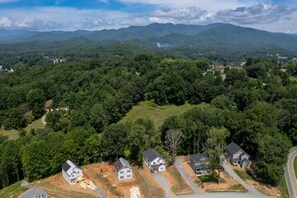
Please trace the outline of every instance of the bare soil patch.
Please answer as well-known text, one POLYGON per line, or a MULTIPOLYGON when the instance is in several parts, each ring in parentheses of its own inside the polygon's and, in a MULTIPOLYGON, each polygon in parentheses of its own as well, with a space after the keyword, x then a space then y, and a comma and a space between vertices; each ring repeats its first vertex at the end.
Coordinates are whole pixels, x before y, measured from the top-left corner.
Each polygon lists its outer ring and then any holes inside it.
POLYGON ((162 173, 168 180, 171 185, 171 189, 176 195, 189 194, 193 193, 193 191, 191 188, 184 180, 175 166, 172 165, 168 167, 167 166, 166 171, 162 172, 162 173))

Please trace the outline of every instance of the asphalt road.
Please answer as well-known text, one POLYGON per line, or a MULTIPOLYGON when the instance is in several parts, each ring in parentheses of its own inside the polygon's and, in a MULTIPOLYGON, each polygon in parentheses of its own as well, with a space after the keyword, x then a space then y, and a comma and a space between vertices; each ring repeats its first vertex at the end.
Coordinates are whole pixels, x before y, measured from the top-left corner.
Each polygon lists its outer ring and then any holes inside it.
POLYGON ((288 160, 287 165, 285 169, 285 175, 288 188, 289 194, 291 198, 297 198, 297 182, 294 169, 294 160, 297 155, 297 147, 294 147, 290 152, 288 156, 288 160))

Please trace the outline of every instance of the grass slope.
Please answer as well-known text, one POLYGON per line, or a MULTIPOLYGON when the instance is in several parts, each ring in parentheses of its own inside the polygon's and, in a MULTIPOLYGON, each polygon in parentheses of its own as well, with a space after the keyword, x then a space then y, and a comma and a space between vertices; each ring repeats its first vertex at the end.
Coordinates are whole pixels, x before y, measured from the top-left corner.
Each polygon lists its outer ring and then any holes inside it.
POLYGON ((27 188, 23 187, 20 186, 21 182, 22 181, 15 183, 11 185, 0 190, 0 197, 2 198, 6 198, 10 197, 11 198, 17 198, 17 196, 21 194, 27 190, 27 188))
POLYGON ((140 118, 144 119, 148 119, 152 120, 156 129, 159 129, 167 118, 173 116, 177 116, 181 115, 187 111, 194 108, 199 106, 206 105, 206 104, 195 105, 191 105, 188 103, 185 104, 180 106, 172 105, 168 105, 160 106, 151 101, 144 101, 146 102, 142 102, 138 105, 133 107, 131 111, 127 113, 127 114, 121 121, 120 119, 120 123, 128 123, 133 122, 140 118))

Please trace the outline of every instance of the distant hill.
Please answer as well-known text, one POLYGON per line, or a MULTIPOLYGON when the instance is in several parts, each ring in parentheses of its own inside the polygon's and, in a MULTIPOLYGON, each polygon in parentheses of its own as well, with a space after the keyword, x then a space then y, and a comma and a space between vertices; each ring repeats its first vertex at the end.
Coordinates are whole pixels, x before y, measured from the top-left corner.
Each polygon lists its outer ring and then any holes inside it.
POLYGON ((21 46, 27 48, 35 50, 40 49, 51 49, 73 47, 85 47, 120 41, 123 42, 128 42, 151 48, 162 48, 171 49, 185 47, 188 49, 204 49, 232 53, 240 51, 262 51, 263 53, 270 50, 286 52, 296 54, 297 52, 297 35, 281 33, 275 33, 249 28, 220 23, 205 25, 187 25, 159 24, 155 23, 147 26, 133 26, 116 30, 88 31, 83 31, 65 32, 61 31, 47 32, 39 32, 20 30, 0 30, 0 48, 11 49, 17 49, 21 46))

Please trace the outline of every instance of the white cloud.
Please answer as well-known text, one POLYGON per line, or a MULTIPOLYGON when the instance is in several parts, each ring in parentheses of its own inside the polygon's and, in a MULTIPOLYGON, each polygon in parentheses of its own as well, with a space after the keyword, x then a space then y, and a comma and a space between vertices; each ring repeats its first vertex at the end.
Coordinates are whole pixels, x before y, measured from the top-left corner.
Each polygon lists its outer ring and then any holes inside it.
MULTIPOLYGON (((91 30, 114 29, 136 25, 146 25, 153 22, 162 23, 167 23, 200 24, 204 24, 221 22, 258 28, 271 31, 288 32, 295 32, 297 21, 296 4, 293 4, 289 7, 282 5, 275 5, 267 3, 259 4, 252 0, 247 5, 244 0, 167 0, 120 0, 124 2, 130 2, 147 3, 156 5, 153 10, 141 13, 130 13, 122 11, 107 10, 101 9, 80 9, 68 7, 44 7, 4 9, 0 9, 0 28, 21 29, 27 29, 44 31, 55 30, 73 30, 82 29, 91 30)), ((96 0, 102 2, 107 0, 96 0)), ((268 0, 260 0, 263 1, 270 1, 268 0)))
POLYGON ((140 20, 143 24, 144 21, 139 19, 139 17, 132 14, 127 13, 118 11, 110 11, 99 9, 89 9, 85 10, 73 8, 61 7, 36 7, 38 8, 24 9, 5 9, 1 10, 0 14, 0 18, 8 19, 9 18, 11 22, 9 27, 14 28, 24 28, 34 30, 48 31, 49 30, 69 30, 86 29, 90 30, 107 29, 125 27, 131 25, 140 25, 140 20))
POLYGON ((1 19, 0 17, 0 27, 5 28, 11 27, 12 23, 12 21, 6 17, 2 17, 1 19))

